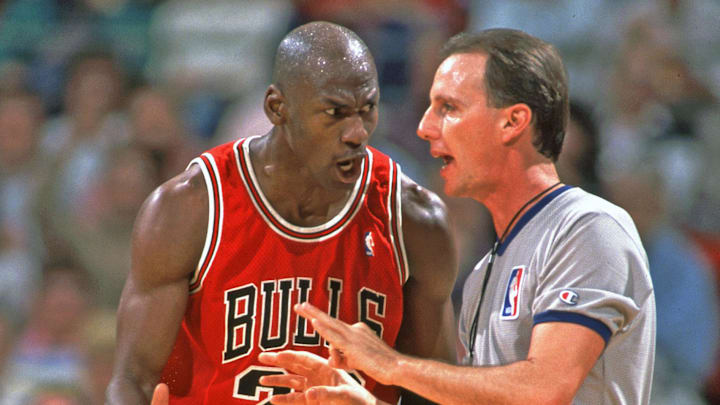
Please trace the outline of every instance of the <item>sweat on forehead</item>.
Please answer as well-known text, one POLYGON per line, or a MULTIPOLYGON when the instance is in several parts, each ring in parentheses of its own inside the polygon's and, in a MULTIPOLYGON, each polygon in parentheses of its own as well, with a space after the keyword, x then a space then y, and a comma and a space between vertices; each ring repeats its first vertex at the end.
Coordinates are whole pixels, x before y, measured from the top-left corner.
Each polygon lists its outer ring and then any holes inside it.
POLYGON ((362 40, 352 31, 342 26, 326 22, 312 22, 299 27, 287 34, 280 44, 276 53, 273 74, 273 81, 280 85, 297 80, 305 80, 314 81, 318 78, 351 72, 375 72, 375 66, 370 51, 362 40))

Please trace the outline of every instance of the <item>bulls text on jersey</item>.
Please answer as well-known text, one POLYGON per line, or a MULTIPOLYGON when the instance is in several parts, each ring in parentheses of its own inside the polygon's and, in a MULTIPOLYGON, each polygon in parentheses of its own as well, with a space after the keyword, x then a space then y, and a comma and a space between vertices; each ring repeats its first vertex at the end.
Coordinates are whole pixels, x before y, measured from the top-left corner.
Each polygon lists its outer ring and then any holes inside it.
MULTIPOLYGON (((306 302, 313 290, 312 278, 295 277, 278 280, 265 280, 258 285, 251 283, 225 291, 225 342, 222 360, 226 363, 239 359, 251 353, 256 343, 264 351, 281 349, 287 346, 290 340, 294 346, 321 346, 321 340, 317 332, 310 332, 306 319, 292 313, 292 304, 306 302), (293 315, 297 317, 291 338, 290 320, 293 315), (256 327, 260 327, 259 342, 254 341, 256 327)), ((381 338, 383 337, 383 327, 382 320, 385 316, 386 308, 386 295, 368 288, 362 288, 357 292, 358 312, 358 322, 363 322, 381 338)), ((343 285, 342 280, 329 277, 327 285, 328 303, 328 315, 338 319, 343 285)))

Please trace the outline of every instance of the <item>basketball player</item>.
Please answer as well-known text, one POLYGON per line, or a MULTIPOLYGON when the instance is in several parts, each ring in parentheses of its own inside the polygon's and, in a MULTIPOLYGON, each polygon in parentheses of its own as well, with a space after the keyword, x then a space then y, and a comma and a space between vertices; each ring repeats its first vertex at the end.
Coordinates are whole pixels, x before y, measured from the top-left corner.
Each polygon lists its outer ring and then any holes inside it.
POLYGON ((262 355, 261 360, 270 365, 286 368, 296 375, 263 377, 264 384, 291 387, 299 392, 274 397, 274 404, 334 403, 369 404, 367 392, 327 365, 359 369, 383 384, 396 384, 442 404, 648 404, 653 370, 655 335, 655 304, 646 255, 633 222, 624 210, 583 190, 560 183, 554 164, 561 149, 568 112, 568 89, 563 63, 554 47, 519 30, 496 29, 453 37, 445 46, 445 58, 437 70, 430 94, 430 105, 419 126, 418 135, 429 142, 432 155, 445 161, 442 171, 446 194, 474 198, 489 209, 499 239, 466 280, 459 330, 460 339, 465 350, 464 367, 399 354, 377 338, 362 323, 351 326, 331 318, 308 303, 296 306, 296 311, 310 321, 315 329, 333 345, 330 361, 290 351, 262 355))
MULTIPOLYGON (((291 310, 294 304, 307 301, 346 322, 364 322, 382 341, 408 354, 450 360, 453 356, 452 311, 449 298, 456 271, 456 260, 445 208, 440 198, 404 177, 398 164, 367 144, 377 124, 379 92, 376 68, 368 48, 352 31, 334 24, 319 22, 298 27, 285 37, 277 50, 272 83, 265 94, 264 109, 274 128, 264 136, 247 138, 215 147, 194 160, 186 171, 155 190, 141 209, 134 230, 132 267, 118 310, 118 345, 114 375, 107 392, 109 404, 149 404, 155 384, 161 381, 154 404, 245 404, 268 403, 268 396, 289 391, 259 385, 260 377, 284 373, 280 368, 264 366, 256 360, 260 352, 287 349, 304 350, 328 357, 328 345, 314 329, 291 310)), ((386 401, 397 402, 398 393, 395 387, 383 386, 361 374, 354 375, 370 392, 386 401)))

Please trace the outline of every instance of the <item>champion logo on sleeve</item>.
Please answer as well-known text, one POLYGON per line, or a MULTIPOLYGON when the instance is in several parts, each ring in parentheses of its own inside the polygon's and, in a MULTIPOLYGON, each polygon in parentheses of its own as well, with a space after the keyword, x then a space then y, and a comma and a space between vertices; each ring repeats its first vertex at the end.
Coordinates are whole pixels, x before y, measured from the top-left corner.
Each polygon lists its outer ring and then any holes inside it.
POLYGON ((504 296, 502 309, 500 317, 501 320, 510 320, 517 319, 519 315, 519 308, 521 287, 525 272, 525 266, 519 266, 512 269, 504 296))
POLYGON ((559 296, 560 300, 566 304, 571 305, 576 305, 579 297, 579 295, 575 292, 569 289, 566 289, 561 291, 559 296))

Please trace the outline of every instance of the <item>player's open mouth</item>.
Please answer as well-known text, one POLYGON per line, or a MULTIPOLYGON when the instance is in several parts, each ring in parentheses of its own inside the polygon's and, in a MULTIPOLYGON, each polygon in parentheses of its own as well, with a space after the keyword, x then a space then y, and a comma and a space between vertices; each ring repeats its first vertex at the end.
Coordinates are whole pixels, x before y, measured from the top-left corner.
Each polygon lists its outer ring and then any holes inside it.
POLYGON ((354 183, 357 179, 360 174, 361 165, 364 155, 360 155, 352 158, 341 159, 336 162, 336 166, 339 178, 341 182, 348 183, 354 183))
POLYGON ((442 159, 443 163, 443 167, 445 167, 452 163, 454 160, 454 158, 448 155, 441 155, 443 156, 438 156, 442 159))

